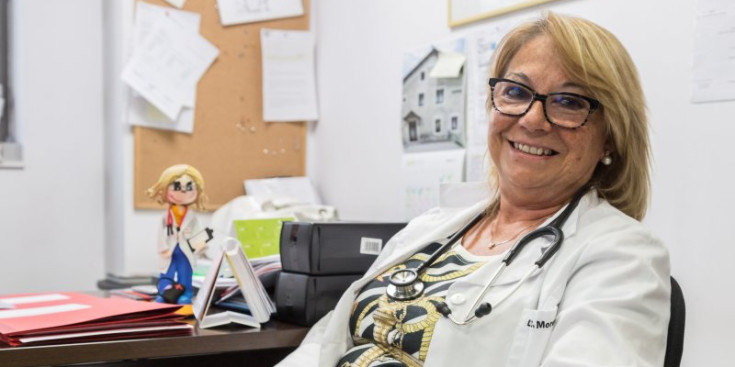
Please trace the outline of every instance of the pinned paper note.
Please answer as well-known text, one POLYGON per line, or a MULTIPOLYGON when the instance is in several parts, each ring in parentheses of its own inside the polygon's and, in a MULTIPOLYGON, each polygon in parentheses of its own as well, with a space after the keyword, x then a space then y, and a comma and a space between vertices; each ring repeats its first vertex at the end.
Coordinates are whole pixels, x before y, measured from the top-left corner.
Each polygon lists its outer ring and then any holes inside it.
POLYGON ((701 0, 696 2, 694 18, 693 38, 692 89, 692 102, 706 102, 730 100, 735 100, 735 62, 735 26, 735 7, 730 0, 701 0))
POLYGON ((313 34, 307 31, 285 31, 262 28, 261 33, 263 81, 263 120, 271 122, 280 122, 314 120, 318 119, 316 92, 314 56, 314 39, 313 34))
POLYGON ((304 14, 302 0, 217 0, 217 6, 219 11, 221 22, 225 26, 230 25, 254 22, 287 17, 299 16, 304 14))
MULTIPOLYGON (((171 130, 184 133, 192 133, 194 128, 194 108, 183 106, 177 119, 173 120, 169 118, 142 96, 134 92, 131 95, 128 110, 127 122, 133 125, 159 129, 171 130)), ((198 34, 202 15, 194 12, 176 10, 168 7, 159 6, 140 1, 136 4, 134 39, 134 48, 140 47, 155 25, 163 17, 170 17, 184 30, 198 34)))
POLYGON ((133 125, 159 129, 171 130, 182 133, 193 133, 194 127, 194 114, 195 108, 183 106, 176 120, 171 119, 140 95, 134 92, 129 101, 127 122, 133 125))
POLYGON ((419 153, 404 154, 402 162, 403 167, 405 198, 406 218, 411 219, 431 208, 439 205, 439 192, 440 184, 462 182, 462 178, 465 150, 461 149, 438 151, 419 153))
POLYGON ((122 78, 131 88, 144 97, 171 120, 176 120, 183 107, 193 107, 194 103, 197 83, 201 77, 217 56, 219 52, 213 45, 197 33, 188 31, 172 18, 167 16, 159 19, 142 42, 136 49, 122 74, 122 78))

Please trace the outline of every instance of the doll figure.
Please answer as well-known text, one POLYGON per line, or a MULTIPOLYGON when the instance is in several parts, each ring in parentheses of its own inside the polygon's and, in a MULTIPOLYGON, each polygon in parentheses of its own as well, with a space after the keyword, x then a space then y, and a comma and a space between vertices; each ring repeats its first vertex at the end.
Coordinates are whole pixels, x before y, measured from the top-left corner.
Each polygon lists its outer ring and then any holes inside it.
POLYGON ((211 234, 211 230, 202 227, 193 212, 189 210, 192 204, 198 209, 204 209, 203 204, 206 198, 204 191, 204 181, 199 171, 193 167, 185 164, 178 164, 170 167, 163 171, 157 183, 147 190, 148 196, 155 199, 161 204, 168 204, 168 209, 162 220, 159 228, 158 251, 160 258, 159 267, 160 275, 157 301, 182 304, 191 304, 193 295, 192 278, 196 255, 205 249, 206 243, 211 237, 205 240, 200 240, 202 233, 211 234))

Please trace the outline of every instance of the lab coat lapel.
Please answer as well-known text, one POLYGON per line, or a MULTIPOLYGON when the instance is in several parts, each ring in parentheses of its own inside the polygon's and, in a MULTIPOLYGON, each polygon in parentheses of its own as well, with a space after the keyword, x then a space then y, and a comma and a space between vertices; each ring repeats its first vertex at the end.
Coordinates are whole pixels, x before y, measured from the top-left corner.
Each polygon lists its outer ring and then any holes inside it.
POLYGON ((484 185, 462 183, 464 184, 454 184, 449 192, 443 186, 442 191, 443 199, 447 195, 455 197, 454 199, 424 214, 421 224, 411 224, 403 230, 410 232, 410 237, 407 241, 400 238, 392 238, 386 251, 391 251, 384 260, 379 258, 381 265, 367 272, 363 278, 353 282, 334 308, 324 335, 324 341, 321 346, 320 365, 334 365, 339 357, 351 342, 349 334, 345 332, 346 324, 352 309, 354 298, 362 287, 377 276, 384 273, 397 263, 411 256, 423 246, 431 242, 441 240, 449 236, 471 220, 476 215, 487 208, 489 201, 487 194, 488 188, 484 185))

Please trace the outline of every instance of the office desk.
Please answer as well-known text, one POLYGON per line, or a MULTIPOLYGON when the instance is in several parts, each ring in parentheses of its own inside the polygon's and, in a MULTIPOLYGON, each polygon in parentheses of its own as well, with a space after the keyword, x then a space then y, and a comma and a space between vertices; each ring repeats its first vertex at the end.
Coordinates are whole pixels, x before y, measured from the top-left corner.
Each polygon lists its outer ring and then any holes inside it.
POLYGON ((196 366, 207 365, 221 367, 230 365, 239 367, 262 366, 271 366, 295 348, 306 335, 308 328, 276 321, 272 321, 262 326, 260 331, 250 328, 234 325, 210 329, 199 329, 197 326, 191 336, 125 340, 102 342, 29 347, 0 347, 0 367, 62 365, 99 362, 109 366, 196 366))

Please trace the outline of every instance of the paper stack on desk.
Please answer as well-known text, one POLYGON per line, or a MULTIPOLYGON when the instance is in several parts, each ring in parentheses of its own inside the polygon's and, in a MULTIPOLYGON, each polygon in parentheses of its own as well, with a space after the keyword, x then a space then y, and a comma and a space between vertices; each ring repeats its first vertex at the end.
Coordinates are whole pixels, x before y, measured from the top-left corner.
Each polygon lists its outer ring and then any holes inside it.
POLYGON ((85 342, 133 338, 144 338, 164 336, 187 335, 191 333, 193 326, 179 321, 183 318, 174 313, 181 306, 156 303, 143 302, 119 298, 103 298, 80 293, 61 292, 59 293, 41 293, 0 296, 0 302, 14 306, 13 308, 0 310, 0 343, 14 346, 85 342))

